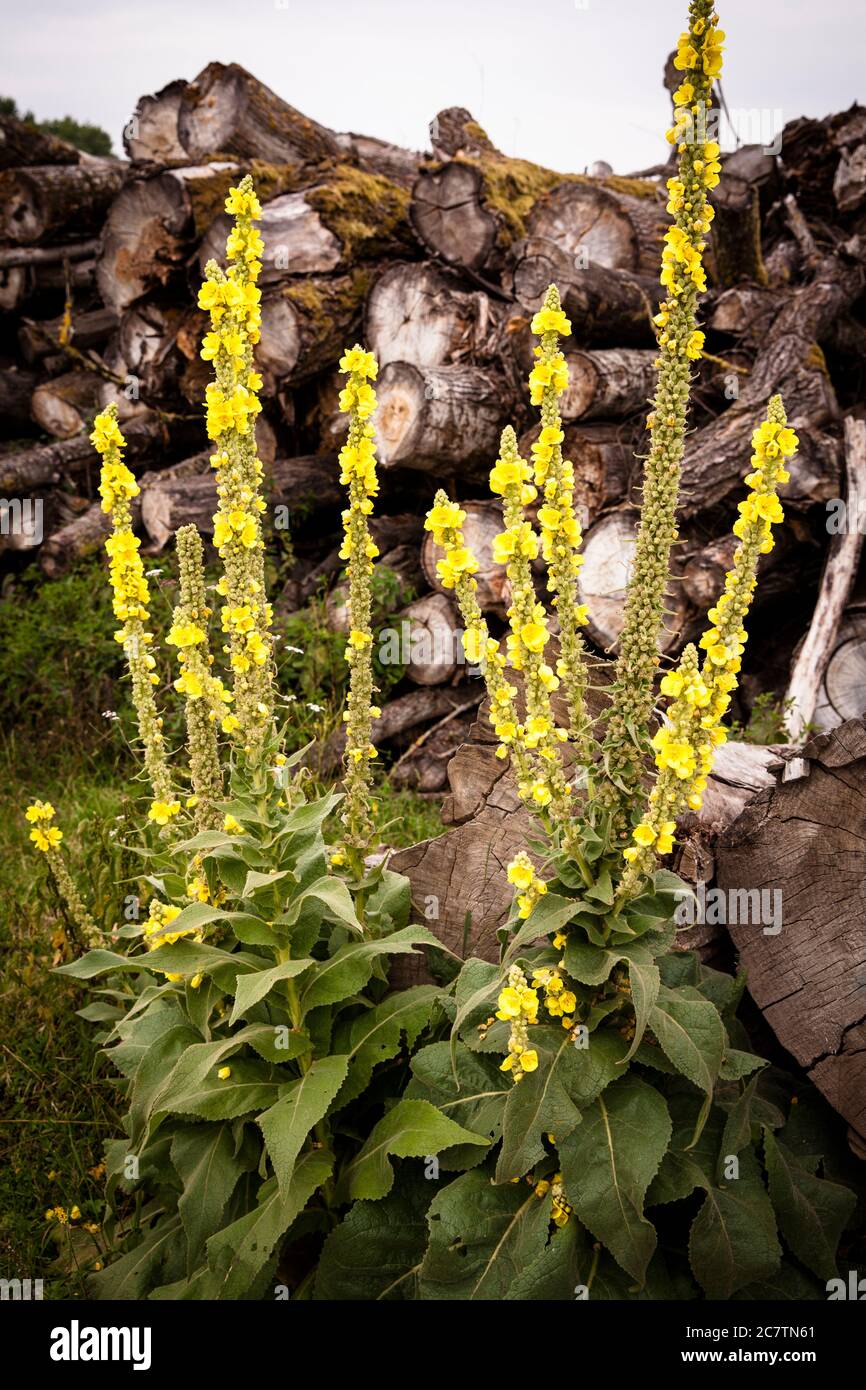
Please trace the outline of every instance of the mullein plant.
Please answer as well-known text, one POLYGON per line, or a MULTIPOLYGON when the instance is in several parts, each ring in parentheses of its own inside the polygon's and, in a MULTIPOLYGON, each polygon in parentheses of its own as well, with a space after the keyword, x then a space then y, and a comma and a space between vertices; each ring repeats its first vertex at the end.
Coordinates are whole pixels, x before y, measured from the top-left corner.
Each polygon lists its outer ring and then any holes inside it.
MULTIPOLYGON (((384 1107, 380 1090, 368 1088, 381 1061, 395 1077, 408 1076, 408 1054, 438 1026, 443 992, 432 984, 388 995, 388 961, 437 940, 426 927, 410 923, 409 881, 382 865, 368 870, 363 861, 372 835, 368 779, 372 698, 369 572, 376 553, 365 522, 376 490, 372 427, 374 359, 356 347, 343 360, 351 434, 340 463, 350 491, 345 550, 352 590, 346 791, 311 799, 302 753, 283 753, 272 657, 271 612, 264 586, 263 481, 254 438, 259 383, 252 358, 259 327, 259 206, 250 178, 229 193, 226 206, 235 219, 227 244, 228 269, 209 263, 200 301, 212 317, 202 352, 216 372, 205 401, 219 499, 213 538, 223 569, 217 586, 223 652, 211 652, 212 619, 199 534, 189 525, 177 533, 179 584, 167 645, 177 654, 176 694, 183 699, 187 732, 185 755, 170 758, 158 709, 148 586, 131 520, 137 484, 123 461, 124 442, 113 406, 96 418, 92 441, 103 459, 101 493, 113 526, 107 545, 120 641, 126 653, 149 793, 138 879, 144 904, 138 918, 99 934, 65 863, 52 805, 36 801, 27 812, 32 837, 90 951, 60 969, 68 978, 97 982, 98 1000, 84 1013, 101 1024, 100 1043, 120 1072, 124 1134, 107 1147, 106 1267, 92 1270, 88 1289, 95 1297, 248 1298, 271 1295, 282 1250, 298 1240, 292 1296, 311 1296, 316 1269, 310 1255, 355 1200, 385 1198, 396 1180, 388 1155, 424 1157, 453 1146, 484 1150, 490 1141, 444 1115, 426 1098, 384 1107), (342 800, 342 840, 328 845, 342 800), (334 871, 343 853, 353 872, 348 882, 334 871)), ((140 896, 117 884, 118 901, 135 903, 140 896)))
POLYGON ((433 1045, 416 1056, 411 1094, 439 1095, 445 1113, 465 1098, 460 1114, 500 1140, 496 1155, 454 1181, 430 1205, 430 1235, 419 1273, 421 1297, 452 1297, 501 1254, 501 1232, 538 1198, 541 1215, 523 1220, 520 1251, 503 1258, 499 1280, 464 1296, 568 1297, 597 1278, 603 1296, 727 1297, 782 1271, 793 1284, 791 1253, 820 1279, 834 1273, 832 1253, 851 1210, 850 1194, 829 1184, 823 1250, 805 1249, 780 1181, 777 1111, 768 1124, 760 1072, 766 1064, 748 1051, 748 1040, 733 1012, 743 985, 704 967, 693 952, 672 952, 678 908, 692 895, 687 885, 661 863, 674 849, 678 817, 699 809, 736 687, 759 560, 773 546, 772 527, 783 520, 778 491, 798 442, 777 395, 754 432, 746 496, 733 529, 738 542, 732 568, 698 645, 690 644, 657 686, 658 638, 665 614, 692 365, 702 355, 703 334, 697 326, 705 237, 712 223, 707 194, 719 182, 719 145, 705 137, 712 82, 720 75, 723 38, 710 0, 692 0, 675 61, 682 77, 670 136, 679 154, 677 173, 667 182, 672 219, 662 253, 661 283, 666 293, 657 315, 657 386, 647 424, 651 440, 644 467, 643 504, 608 710, 596 724, 589 718, 583 637, 587 611, 577 602, 581 533, 573 510, 573 468, 563 457, 559 401, 569 382, 561 341, 572 331, 552 285, 530 327, 539 340, 529 385, 541 426, 530 464, 509 427, 489 479, 502 501, 504 530, 494 541, 494 557, 505 565, 511 596, 505 646, 491 636, 475 593, 477 564, 463 537, 464 510, 440 491, 425 523, 443 553, 437 573, 460 607, 465 650, 485 679, 498 755, 511 760, 521 801, 533 812, 541 834, 513 859, 505 871, 516 893, 498 964, 468 960, 457 982, 448 1076, 433 1045), (707 1194, 692 1224, 687 1263, 663 1256, 645 1206, 707 1194), (491 1235, 470 1245, 471 1208, 483 1201, 491 1235), (545 560, 551 615, 536 592, 532 565, 545 560), (766 1184, 752 1139, 759 1138, 758 1106, 768 1129, 763 1149, 766 1184), (504 1284, 508 1257, 523 1267, 538 1261, 510 1287, 504 1284), (738 1155, 738 1182, 724 1158, 738 1155), (496 1075, 504 1073, 508 1087, 496 1092, 496 1075))

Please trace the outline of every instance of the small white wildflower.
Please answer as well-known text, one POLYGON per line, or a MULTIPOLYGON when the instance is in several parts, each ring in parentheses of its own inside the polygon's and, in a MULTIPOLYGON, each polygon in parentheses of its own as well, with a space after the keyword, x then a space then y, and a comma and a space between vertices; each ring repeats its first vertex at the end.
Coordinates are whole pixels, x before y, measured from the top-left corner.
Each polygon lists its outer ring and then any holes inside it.
POLYGON ((153 568, 146 571, 146 577, 151 578, 160 576, 163 572, 162 568, 153 568))
POLYGON ((304 654, 303 649, 287 644, 285 648, 286 651, 302 655, 304 654))
POLYGON ((316 703, 308 702, 306 706, 309 711, 316 713, 320 713, 324 711, 324 707, 316 703))
POLYGON ((101 717, 107 720, 114 720, 118 718, 117 713, 113 710, 108 709, 103 711, 101 717))

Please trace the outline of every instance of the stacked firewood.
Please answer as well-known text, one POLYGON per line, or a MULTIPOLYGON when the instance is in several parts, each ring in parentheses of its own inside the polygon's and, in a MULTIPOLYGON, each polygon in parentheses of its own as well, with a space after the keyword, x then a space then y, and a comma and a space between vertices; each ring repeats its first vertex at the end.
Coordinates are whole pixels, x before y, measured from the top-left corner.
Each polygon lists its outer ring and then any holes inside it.
MULTIPOLYGON (((294 564, 276 604, 279 617, 298 610, 325 586, 334 628, 346 620, 340 592, 338 450, 343 437, 337 364, 343 345, 361 339, 379 358, 377 423, 382 484, 376 527, 382 562, 398 575, 393 659, 406 666, 376 733, 394 754, 394 779, 430 793, 442 792, 449 757, 465 737, 480 700, 480 683, 463 665, 457 613, 436 577, 436 552, 420 521, 440 485, 467 505, 467 538, 480 557, 479 594, 494 627, 502 624, 510 595, 491 548, 500 517, 485 484, 503 425, 512 421, 527 451, 538 430, 525 385, 532 358, 531 318, 549 282, 556 281, 572 324, 564 427, 587 537, 581 587, 590 612, 589 638, 600 658, 616 647, 640 497, 641 452, 655 357, 653 330, 669 165, 621 177, 599 164, 586 174, 562 174, 501 153, 465 109, 444 110, 430 123, 431 149, 422 154, 316 124, 238 66, 212 63, 192 82, 180 81, 141 99, 125 133, 126 160, 95 159, 8 117, 0 118, 0 410, 0 496, 42 501, 40 528, 2 527, 3 565, 20 567, 33 553, 51 577, 100 547, 106 525, 95 499, 98 476, 86 435, 96 409, 116 400, 141 488, 135 512, 147 552, 158 553, 189 520, 209 535, 216 501, 201 406, 210 368, 198 354, 205 322, 195 300, 204 265, 225 251, 225 191, 251 171, 264 206, 263 329, 258 356, 265 406, 258 433, 275 509, 287 516, 294 564)), ((824 121, 798 120, 785 128, 779 156, 748 145, 725 157, 709 260, 705 356, 696 368, 695 410, 684 463, 684 507, 664 648, 670 655, 696 633, 731 560, 730 528, 750 456, 750 434, 772 392, 781 391, 802 443, 785 499, 788 522, 765 565, 753 627, 762 652, 746 679, 742 719, 762 691, 785 691, 811 625, 822 576, 830 587, 833 620, 806 649, 818 686, 792 688, 800 720, 830 727, 863 710, 866 618, 855 603, 859 542, 827 531, 827 505, 853 488, 862 464, 843 423, 862 414, 866 256, 866 110, 858 107, 824 121)), ((339 763, 339 741, 321 753, 325 764, 339 763)))

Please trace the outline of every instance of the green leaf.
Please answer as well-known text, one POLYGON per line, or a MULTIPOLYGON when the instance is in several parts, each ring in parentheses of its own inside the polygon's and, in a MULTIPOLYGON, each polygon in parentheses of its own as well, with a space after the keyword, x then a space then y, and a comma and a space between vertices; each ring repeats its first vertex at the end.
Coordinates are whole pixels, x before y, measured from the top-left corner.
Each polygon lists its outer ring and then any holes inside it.
POLYGON ((741 1287, 773 1276, 779 1265, 781 1252, 776 1234, 776 1224, 771 1203, 761 1179, 760 1168, 752 1152, 747 1149, 739 1157, 739 1175, 736 1179, 722 1180, 716 1185, 706 1185, 707 1196, 691 1227, 689 1242, 689 1260, 695 1276, 708 1299, 728 1299, 741 1287))
POLYGON ((337 923, 360 935, 363 930, 356 914, 352 897, 345 883, 340 879, 325 875, 305 887, 292 898, 285 912, 274 920, 274 926, 292 928, 311 907, 316 907, 319 917, 337 923))
POLYGON ((381 1201, 357 1201, 326 1239, 317 1267, 314 1299, 330 1301, 393 1301, 414 1299, 417 1295, 417 1280, 427 1243, 426 1208, 433 1193, 433 1184, 421 1178, 412 1184, 404 1183, 381 1201))
POLYGON ((175 1214, 158 1220, 129 1252, 100 1271, 87 1277, 87 1288, 91 1296, 100 1300, 141 1300, 152 1286, 178 1278, 183 1272, 183 1244, 180 1218, 175 1214))
POLYGON ((377 1199, 386 1195, 391 1189, 394 1177, 390 1157, 423 1157, 432 1156, 453 1145, 465 1143, 488 1147, 488 1139, 472 1133, 448 1118, 425 1100, 403 1100, 398 1102, 375 1126, 360 1151, 341 1173, 338 1189, 338 1200, 345 1201, 355 1198, 377 1199))
POLYGON ((543 896, 529 916, 510 940, 502 964, 507 964, 523 946, 545 936, 558 931, 573 919, 580 906, 578 902, 553 893, 548 893, 543 896))
MULTIPOLYGON (((713 1106, 697 1142, 693 1142, 694 1130, 703 1106, 694 1091, 683 1089, 668 1096, 667 1101, 673 1124, 670 1146, 662 1161, 660 1168, 647 1193, 647 1205, 666 1204, 688 1197, 697 1188, 707 1188, 713 1184, 719 1161, 720 1139, 724 1129, 725 1119, 723 1112, 713 1106)), ((727 1152, 722 1144, 721 1153, 727 1152)))
POLYGON ((349 1060, 344 1056, 319 1058, 309 1068, 272 1107, 257 1117, 256 1122, 262 1130, 266 1148, 271 1159, 281 1192, 287 1195, 297 1157, 311 1130, 325 1115, 347 1074, 349 1060))
POLYGON ((857 1203, 856 1193, 839 1184, 817 1177, 800 1165, 795 1157, 768 1129, 764 1131, 764 1149, 770 1195, 782 1234, 794 1255, 816 1275, 826 1281, 837 1276, 836 1254, 840 1238, 852 1215, 857 1203))
POLYGON ((389 995, 380 1003, 349 1022, 338 1026, 333 1042, 333 1052, 347 1054, 349 1072, 339 1097, 340 1107, 344 1106, 363 1092, 369 1083, 376 1065, 399 1054, 404 1040, 408 1050, 413 1047, 420 1033, 427 1025, 434 1007, 442 992, 435 986, 421 985, 389 995))
POLYGON ((711 1096, 721 1065, 726 1043, 724 1026, 715 1006, 689 987, 673 990, 664 987, 660 990, 657 1004, 650 1011, 650 1026, 663 1051, 680 1072, 707 1095, 711 1096))
MULTIPOLYGON (((486 1137, 492 1146, 500 1137, 505 1106, 514 1084, 500 1069, 498 1059, 473 1053, 461 1042, 456 1043, 456 1076, 452 1066, 450 1045, 443 1041, 423 1047, 412 1059, 412 1077, 404 1094, 406 1099, 424 1099, 472 1132, 486 1137)), ((440 1168, 458 1170, 471 1167, 484 1160, 487 1153, 474 1143, 446 1148, 438 1154, 440 1168)))
POLYGON ((146 968, 146 961, 140 957, 132 958, 101 948, 90 951, 78 959, 53 969, 51 973, 76 979, 89 980, 102 972, 119 970, 128 971, 146 968))
POLYGON ((773 1105, 757 1092, 762 1077, 755 1075, 747 1084, 740 1095, 731 1104, 724 1107, 728 1112, 721 1144, 721 1153, 735 1155, 752 1142, 756 1130, 763 1126, 773 1129, 781 1127, 784 1123, 784 1115, 773 1105))
POLYGON ((504 1297, 510 1301, 574 1301, 578 1287, 586 1284, 592 1260, 590 1237, 578 1221, 571 1219, 564 1226, 555 1229, 548 1243, 524 1269, 518 1272, 504 1297))
POLYGON ((176 1132, 171 1143, 171 1161, 183 1184, 183 1191, 177 1204, 186 1237, 187 1253, 187 1274, 191 1275, 201 1260, 207 1238, 220 1227, 226 1206, 243 1170, 235 1155, 235 1146, 230 1124, 224 1123, 217 1125, 204 1124, 186 1127, 176 1132))
POLYGON ((427 1300, 497 1300, 505 1297, 516 1277, 539 1256, 547 1241, 550 1205, 540 1200, 526 1183, 493 1185, 486 1167, 463 1174, 435 1196, 428 1213, 430 1240, 420 1273, 420 1296, 427 1300))
POLYGON ((301 993, 301 1005, 304 1015, 313 1008, 340 1001, 357 992, 368 982, 377 958, 383 955, 414 953, 414 947, 419 944, 438 945, 437 940, 426 928, 412 925, 381 940, 352 942, 340 948, 326 961, 317 963, 301 993))
POLYGON ((230 1023, 233 1024, 246 1015, 258 1003, 267 996, 278 983, 295 977, 316 964, 311 957, 283 961, 270 968, 258 970, 238 979, 230 1023))
POLYGON ((632 1001, 635 1013, 635 1032, 626 1059, 633 1057, 643 1038, 660 991, 660 977, 658 968, 650 958, 644 958, 635 948, 627 958, 632 1001))
POLYGON ((759 1069, 763 1069, 768 1065, 767 1061, 750 1053, 729 1047, 726 1051, 719 1074, 721 1080, 737 1080, 742 1079, 759 1069))
POLYGON ((622 1065, 626 1058, 627 1043, 617 1034, 601 1031, 591 1034, 586 1048, 575 1047, 568 1030, 540 1024, 530 1029, 530 1046, 538 1052, 540 1066, 511 1088, 503 1122, 503 1143, 496 1171, 496 1182, 505 1182, 521 1177, 547 1154, 542 1138, 552 1132, 558 1146, 580 1122, 582 1109, 591 1104, 610 1082, 623 1074, 622 1065))
POLYGON ((584 1113, 583 1121, 558 1148, 565 1191, 579 1219, 610 1251, 621 1267, 642 1284, 656 1245, 656 1231, 644 1215, 644 1197, 666 1151, 672 1132, 671 1120, 664 1099, 649 1085, 629 1074, 610 1085, 584 1113))
POLYGON ((210 1238, 207 1245, 209 1267, 218 1277, 210 1296, 222 1300, 243 1299, 253 1297, 259 1277, 267 1267, 279 1242, 312 1195, 330 1176, 334 1156, 323 1150, 310 1150, 297 1161, 287 1192, 281 1193, 275 1177, 260 1188, 258 1206, 210 1238))
POLYGON ((169 1098, 172 1112, 212 1120, 232 1118, 255 1111, 266 1109, 276 1101, 280 1087, 284 1082, 270 1067, 259 1061, 236 1057, 231 1064, 231 1075, 221 1080, 214 1069, 197 1084, 180 1093, 171 1092, 170 1098, 160 1097, 160 1105, 165 1109, 169 1098))

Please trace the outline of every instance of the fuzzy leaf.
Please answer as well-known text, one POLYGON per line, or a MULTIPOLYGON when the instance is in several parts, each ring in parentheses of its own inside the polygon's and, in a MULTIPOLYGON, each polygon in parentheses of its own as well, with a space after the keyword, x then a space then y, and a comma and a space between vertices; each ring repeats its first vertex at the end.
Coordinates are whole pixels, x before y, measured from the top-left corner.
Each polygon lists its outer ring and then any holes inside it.
POLYGON ((325 1241, 317 1268, 314 1296, 315 1300, 390 1301, 414 1299, 417 1295, 417 1279, 427 1244, 426 1207, 435 1189, 433 1184, 421 1178, 412 1183, 405 1183, 380 1201, 357 1201, 325 1241))
POLYGON ((419 926, 411 926, 381 940, 352 942, 340 948, 327 960, 316 965, 302 991, 301 1004, 304 1014, 316 1007, 340 1001, 362 989, 369 979, 377 957, 384 955, 414 953, 414 947, 419 944, 439 944, 429 929, 419 926))
POLYGON ((428 1021, 441 992, 436 986, 421 985, 394 993, 355 1019, 338 1027, 333 1043, 333 1052, 347 1054, 349 1072, 339 1097, 340 1106, 347 1104, 363 1092, 369 1083, 376 1065, 399 1054, 403 1043, 411 1050, 428 1021))
MULTIPOLYGON (((262 1062, 238 1057, 231 1062, 231 1076, 220 1080, 214 1067, 204 1078, 185 1092, 170 1094, 170 1104, 172 1112, 211 1120, 232 1118, 255 1111, 265 1110, 276 1101, 282 1082, 270 1067, 262 1062)), ((161 1096, 159 1104, 166 1106, 166 1099, 161 1096)))
POLYGON ((386 1195, 391 1189, 395 1177, 389 1157, 428 1157, 458 1143, 476 1144, 488 1148, 488 1139, 472 1133, 449 1119, 426 1101, 405 1099, 398 1102, 375 1126, 360 1151, 341 1175, 338 1190, 338 1200, 377 1199, 386 1195))
POLYGON ((180 1216, 172 1215, 158 1221, 129 1252, 100 1271, 88 1277, 87 1288, 92 1297, 101 1300, 142 1300, 153 1285, 174 1279, 183 1273, 183 1244, 180 1216))
POLYGON ((297 1157, 314 1125, 323 1118, 344 1080, 348 1069, 348 1059, 344 1056, 319 1058, 309 1068, 273 1106, 257 1117, 256 1122, 262 1130, 267 1150, 272 1162, 281 1192, 287 1195, 297 1157))
POLYGON ((302 959, 282 961, 270 968, 262 969, 238 979, 230 1023, 233 1024, 243 1017, 259 1002, 266 997, 277 984, 301 974, 315 963, 311 957, 302 959))
POLYGON ((209 1297, 225 1300, 249 1298, 258 1278, 271 1259, 279 1242, 312 1195, 327 1180, 333 1165, 333 1156, 323 1150, 311 1150, 298 1159, 287 1192, 282 1194, 274 1178, 260 1188, 258 1206, 210 1238, 207 1244, 208 1262, 211 1270, 217 1277, 209 1297))
POLYGON ((715 1006, 692 990, 661 988, 656 1005, 650 1011, 650 1026, 660 1046, 676 1068, 709 1097, 718 1077, 726 1042, 724 1026, 715 1006))
POLYGON ((428 1213, 430 1240, 420 1273, 420 1290, 422 1299, 449 1300, 496 1300, 504 1298, 516 1277, 539 1256, 546 1243, 549 1223, 549 1204, 539 1200, 532 1188, 523 1183, 494 1185, 485 1167, 463 1174, 435 1196, 428 1213))
MULTIPOLYGON (((425 1046, 413 1057, 411 1065, 413 1076, 404 1094, 406 1099, 423 1099, 432 1103, 447 1116, 476 1134, 484 1136, 493 1145, 500 1137, 505 1106, 514 1084, 500 1069, 498 1059, 473 1053, 461 1042, 456 1043, 456 1078, 452 1065, 450 1047, 446 1041, 425 1046)), ((458 1170, 471 1167, 484 1160, 487 1153, 474 1143, 446 1148, 438 1154, 440 1168, 458 1170)))
POLYGON ((183 1191, 177 1204, 186 1237, 187 1253, 187 1275, 191 1274, 200 1262, 208 1236, 220 1228, 225 1207, 243 1170, 235 1155, 235 1146, 230 1124, 224 1123, 217 1125, 202 1124, 183 1128, 174 1135, 171 1144, 171 1161, 183 1184, 183 1191))
POLYGON ((689 1260, 695 1276, 709 1299, 728 1299, 740 1288, 773 1275, 778 1268, 781 1256, 772 1205, 762 1182, 759 1165, 752 1152, 747 1149, 739 1157, 739 1176, 735 1179, 721 1180, 715 1185, 706 1184, 707 1196, 691 1227, 689 1242, 689 1260))
POLYGON ((764 1137, 765 1155, 770 1194, 782 1234, 796 1257, 820 1279, 829 1280, 837 1276, 836 1254, 840 1238, 848 1223, 857 1203, 856 1194, 846 1187, 815 1176, 799 1164, 794 1155, 766 1129, 764 1137))
POLYGON ((656 1231, 644 1215, 644 1199, 650 1183, 656 1174, 671 1137, 671 1120, 664 1100, 651 1086, 629 1074, 610 1085, 583 1114, 583 1121, 558 1148, 566 1195, 580 1221, 608 1248, 619 1264, 641 1284, 656 1247, 656 1231))

